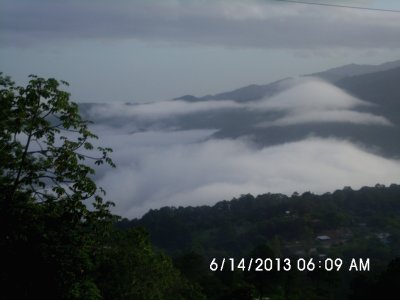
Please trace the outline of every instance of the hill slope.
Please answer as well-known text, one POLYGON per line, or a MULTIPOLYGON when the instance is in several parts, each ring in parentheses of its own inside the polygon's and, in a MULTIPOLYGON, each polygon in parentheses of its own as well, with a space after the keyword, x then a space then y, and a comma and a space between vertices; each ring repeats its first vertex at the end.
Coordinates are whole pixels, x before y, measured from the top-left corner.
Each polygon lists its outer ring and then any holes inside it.
POLYGON ((377 105, 374 109, 377 112, 384 115, 399 126, 400 124, 400 77, 400 67, 389 70, 345 78, 338 81, 335 85, 345 90, 359 98, 373 103, 377 105))
POLYGON ((275 239, 279 240, 281 252, 288 256, 303 252, 306 256, 311 249, 320 245, 316 238, 321 235, 329 235, 331 239, 331 247, 317 251, 321 253, 341 253, 350 247, 358 247, 359 255, 370 249, 360 247, 370 238, 381 239, 376 235, 383 232, 390 234, 388 242, 381 240, 381 247, 389 246, 393 253, 400 247, 400 185, 392 185, 388 187, 378 185, 373 188, 364 187, 357 191, 347 188, 319 196, 308 192, 301 195, 294 194, 290 197, 280 194, 266 194, 255 197, 251 195, 243 195, 238 199, 219 202, 213 206, 187 207, 166 207, 150 211, 141 218, 121 223, 122 227, 142 226, 150 232, 150 237, 155 245, 171 254, 178 254, 184 251, 196 251, 209 257, 221 254, 232 256, 244 256, 259 244, 270 243, 275 239))
POLYGON ((334 83, 347 77, 349 77, 361 75, 378 72, 389 70, 395 68, 400 67, 400 59, 395 61, 389 62, 378 65, 366 65, 352 64, 346 65, 320 72, 308 75, 306 76, 315 76, 334 83))
MULTIPOLYGON (((189 102, 193 102, 209 100, 224 100, 228 99, 240 102, 254 101, 265 97, 269 97, 283 90, 282 89, 281 83, 289 78, 285 78, 268 84, 262 85, 253 84, 230 91, 220 93, 213 95, 209 95, 201 97, 196 97, 191 95, 187 95, 173 99, 176 100, 184 100, 189 102)), ((317 77, 332 83, 347 81, 350 77, 368 74, 390 70, 400 67, 400 60, 389 62, 378 65, 367 65, 351 64, 329 69, 328 70, 316 73, 304 75, 305 76, 310 76, 317 77)))

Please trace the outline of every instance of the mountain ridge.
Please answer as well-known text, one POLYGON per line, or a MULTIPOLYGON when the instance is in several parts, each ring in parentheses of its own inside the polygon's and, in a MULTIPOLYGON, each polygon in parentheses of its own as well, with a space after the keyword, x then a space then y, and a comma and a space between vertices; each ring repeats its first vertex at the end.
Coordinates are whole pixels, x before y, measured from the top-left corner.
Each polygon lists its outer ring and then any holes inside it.
POLYGON ((321 78, 330 82, 334 83, 345 78, 362 75, 378 72, 385 71, 399 67, 400 67, 400 59, 395 61, 385 62, 385 63, 374 65, 349 64, 329 69, 324 71, 311 74, 304 76, 313 76, 321 78))
MULTIPOLYGON (((252 84, 229 91, 200 97, 197 97, 190 94, 175 98, 172 100, 181 100, 189 102, 193 102, 215 100, 231 100, 239 102, 245 102, 258 100, 264 97, 268 97, 272 96, 281 90, 280 85, 283 82, 291 78, 287 77, 282 79, 261 85, 256 84, 252 84)), ((373 65, 349 64, 310 74, 300 75, 303 77, 317 77, 327 81, 336 85, 337 82, 345 80, 347 78, 391 70, 400 67, 400 60, 394 60, 396 61, 386 62, 381 64, 373 65)))
MULTIPOLYGON (((398 159, 400 155, 400 140, 396 137, 400 136, 400 88, 398 84, 400 77, 400 66, 393 69, 343 78, 334 84, 315 83, 318 90, 314 91, 312 86, 308 89, 306 94, 300 90, 276 97, 282 97, 274 104, 279 104, 283 97, 304 98, 315 98, 316 101, 324 95, 317 92, 334 93, 335 97, 351 97, 346 93, 373 104, 362 106, 355 106, 349 109, 338 106, 334 109, 324 110, 323 106, 319 107, 307 106, 301 110, 304 114, 299 114, 297 101, 292 102, 294 109, 270 110, 261 108, 262 103, 252 99, 265 97, 265 91, 269 95, 292 88, 294 84, 284 84, 285 79, 265 85, 252 85, 231 91, 210 96, 198 97, 187 95, 180 98, 181 103, 175 103, 173 108, 188 109, 189 103, 202 102, 200 107, 207 107, 207 100, 233 100, 242 104, 237 106, 228 106, 217 109, 213 108, 216 103, 210 103, 210 109, 190 110, 186 113, 176 114, 171 109, 171 114, 160 119, 141 117, 139 113, 141 108, 145 111, 154 110, 158 113, 174 101, 164 101, 160 107, 157 103, 149 104, 138 104, 139 110, 131 115, 132 106, 116 108, 103 103, 102 114, 96 113, 96 109, 91 110, 98 105, 80 104, 84 117, 97 122, 103 122, 115 127, 123 127, 130 123, 133 127, 132 132, 144 132, 148 130, 197 130, 212 129, 217 131, 208 138, 213 139, 238 139, 243 137, 250 138, 257 146, 265 147, 303 140, 311 136, 323 138, 336 138, 340 140, 347 140, 361 145, 373 153, 379 153, 387 157, 398 159), (375 123, 357 122, 353 118, 384 118, 389 123, 384 126, 375 123), (313 120, 305 122, 298 122, 280 125, 279 121, 292 118, 309 116, 311 112, 313 120), (328 118, 335 114, 336 121, 330 121, 323 118, 328 118), (108 109, 115 112, 111 115, 107 113, 108 109), (276 124, 272 126, 260 126, 263 124, 276 124), (317 109, 322 109, 324 115, 317 109), (115 113, 120 117, 115 119, 115 113)), ((328 97, 326 101, 334 102, 336 98, 328 97)), ((383 66, 391 65, 387 63, 383 66)))

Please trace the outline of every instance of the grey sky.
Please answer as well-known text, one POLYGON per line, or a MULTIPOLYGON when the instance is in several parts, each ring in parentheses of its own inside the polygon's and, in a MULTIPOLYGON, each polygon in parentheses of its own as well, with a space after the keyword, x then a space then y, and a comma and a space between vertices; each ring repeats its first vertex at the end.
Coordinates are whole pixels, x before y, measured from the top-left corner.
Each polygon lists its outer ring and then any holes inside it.
MULTIPOLYGON (((253 83, 261 84, 289 76, 312 72, 353 62, 373 64, 398 59, 400 23, 400 13, 390 13, 310 6, 272 1, 184 1, 174 0, 152 1, 96 1, 2 0, 0 4, 0 69, 22 83, 29 74, 33 73, 43 76, 50 76, 69 81, 75 101, 131 101, 138 102, 170 99, 188 93, 198 95, 220 92, 253 83)), ((400 9, 399 1, 319 1, 364 6, 400 9)))

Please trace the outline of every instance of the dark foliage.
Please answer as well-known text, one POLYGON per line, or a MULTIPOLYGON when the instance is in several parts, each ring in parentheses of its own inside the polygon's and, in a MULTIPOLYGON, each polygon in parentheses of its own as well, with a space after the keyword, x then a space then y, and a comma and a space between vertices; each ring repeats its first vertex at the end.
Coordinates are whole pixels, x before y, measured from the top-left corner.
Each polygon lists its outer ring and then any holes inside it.
POLYGON ((175 265, 191 280, 199 284, 210 299, 223 299, 231 290, 240 291, 244 295, 242 299, 265 296, 275 299, 345 299, 349 295, 354 299, 362 299, 362 295, 376 295, 372 290, 396 288, 399 272, 393 262, 387 271, 384 271, 388 263, 397 256, 400 248, 400 186, 393 184, 388 187, 378 184, 374 187, 364 187, 356 191, 348 187, 331 193, 316 195, 308 192, 301 195, 295 193, 290 197, 279 194, 267 194, 254 197, 250 195, 243 195, 238 199, 219 202, 213 206, 189 207, 165 207, 158 210, 151 210, 140 219, 130 220, 122 220, 118 225, 125 228, 142 226, 147 229, 154 245, 175 257, 175 265), (319 259, 326 256, 334 258, 338 257, 347 263, 353 258, 370 258, 372 269, 361 276, 344 268, 339 272, 326 272, 322 270, 316 270, 312 272, 273 272, 265 273, 234 271, 236 272, 212 272, 208 270, 212 258, 288 257, 295 259, 299 257, 319 259), (329 241, 320 241, 317 236, 329 236, 329 241), (374 279, 381 275, 379 281, 374 279))
POLYGON ((80 117, 77 104, 69 101, 69 94, 59 89, 60 83, 54 79, 45 79, 31 76, 27 87, 15 86, 11 79, 0 74, 0 267, 1 299, 108 299, 112 300, 123 299, 204 299, 198 287, 185 280, 175 268, 169 258, 153 249, 148 240, 146 233, 138 229, 121 231, 114 228, 114 224, 118 217, 112 214, 109 209, 112 203, 103 201, 104 191, 96 185, 93 179, 94 167, 105 163, 114 166, 108 155, 112 149, 100 147, 95 148, 90 141, 98 138, 88 130, 88 122, 80 117))

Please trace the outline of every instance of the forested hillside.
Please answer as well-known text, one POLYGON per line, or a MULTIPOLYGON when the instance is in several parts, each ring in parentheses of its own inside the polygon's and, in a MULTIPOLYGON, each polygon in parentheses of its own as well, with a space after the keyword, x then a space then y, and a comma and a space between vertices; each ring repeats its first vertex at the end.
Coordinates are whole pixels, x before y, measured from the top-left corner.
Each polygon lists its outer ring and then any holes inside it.
MULTIPOLYGON (((201 285, 208 296, 212 299, 230 299, 221 297, 233 289, 245 290, 249 293, 253 290, 260 295, 275 295, 272 299, 281 299, 278 295, 289 293, 288 299, 345 299, 352 293, 354 299, 364 299, 358 293, 366 288, 374 289, 381 272, 385 270, 388 263, 399 255, 400 243, 400 186, 394 184, 388 187, 379 184, 374 187, 364 187, 356 191, 349 187, 321 195, 316 195, 308 192, 301 195, 294 193, 291 197, 280 194, 266 194, 255 197, 249 194, 227 201, 222 201, 212 206, 190 207, 167 207, 150 211, 140 219, 122 221, 119 225, 124 228, 141 226, 149 231, 151 240, 155 245, 175 258, 175 264, 188 277, 201 285), (340 258, 347 262, 354 258, 370 258, 371 270, 360 275, 343 269, 338 272, 290 272, 285 275, 280 272, 264 274, 243 272, 211 272, 208 267, 213 258, 237 258, 280 257, 325 259, 324 258, 340 258), (292 290, 286 290, 285 286, 289 281, 292 290)), ((392 268, 398 268, 398 261, 394 261, 390 270, 397 274, 392 268)), ((375 294, 372 290, 368 295, 375 294)))

